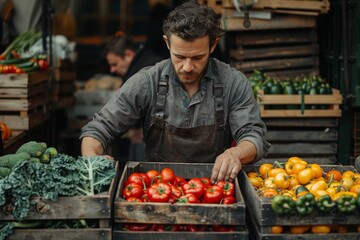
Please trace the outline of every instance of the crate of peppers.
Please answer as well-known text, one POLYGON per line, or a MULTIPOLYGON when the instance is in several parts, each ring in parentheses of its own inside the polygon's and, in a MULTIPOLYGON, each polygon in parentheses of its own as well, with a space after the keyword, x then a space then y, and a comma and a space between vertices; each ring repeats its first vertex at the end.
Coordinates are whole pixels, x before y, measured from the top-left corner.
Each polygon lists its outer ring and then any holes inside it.
POLYGON ((316 163, 309 163, 298 157, 291 157, 285 162, 264 163, 257 166, 245 166, 239 180, 244 184, 243 194, 247 208, 252 213, 247 220, 252 228, 251 232, 255 234, 257 239, 278 239, 285 236, 289 239, 301 237, 308 239, 326 239, 330 237, 352 239, 358 239, 360 228, 360 200, 359 196, 360 190, 360 175, 352 166, 330 165, 320 165, 316 163))
POLYGON ((125 167, 121 176, 114 203, 114 239, 134 239, 141 236, 151 236, 145 234, 155 234, 156 238, 165 239, 199 239, 205 237, 226 237, 240 239, 248 239, 248 232, 245 225, 245 206, 238 181, 231 182, 221 181, 212 185, 209 178, 214 164, 190 163, 128 162, 125 167))

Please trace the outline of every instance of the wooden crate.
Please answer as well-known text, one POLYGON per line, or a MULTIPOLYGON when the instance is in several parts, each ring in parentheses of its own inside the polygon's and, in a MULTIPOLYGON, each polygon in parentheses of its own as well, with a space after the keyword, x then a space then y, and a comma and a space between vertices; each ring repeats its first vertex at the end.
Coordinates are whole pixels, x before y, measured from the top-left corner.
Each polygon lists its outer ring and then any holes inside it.
MULTIPOLYGON (((45 228, 39 229, 14 229, 14 232, 7 238, 10 240, 14 239, 19 240, 37 239, 37 240, 60 239, 64 239, 68 240, 73 239, 79 239, 96 240, 101 239, 108 240, 112 240, 112 209, 114 196, 118 182, 118 176, 112 181, 108 191, 94 196, 84 196, 60 197, 55 201, 48 200, 41 197, 33 197, 30 201, 33 206, 37 206, 37 204, 44 204, 50 207, 47 211, 42 213, 35 210, 36 207, 32 208, 24 221, 45 221, 43 222, 63 220, 65 221, 78 220, 88 220, 98 222, 98 228, 86 228, 72 229, 74 228, 58 229, 45 228)), ((6 213, 0 208, 0 221, 8 222, 17 220, 13 216, 6 213)), ((115 165, 118 171, 118 164, 115 165)))
POLYGON ((267 162, 272 163, 275 161, 285 162, 291 156, 298 156, 310 163, 317 163, 323 165, 332 165, 337 164, 339 125, 339 119, 335 118, 263 118, 267 128, 266 138, 272 145, 267 156, 258 162, 259 164, 267 162))
POLYGON ((139 162, 128 162, 125 167, 119 183, 114 203, 114 218, 115 224, 114 239, 206 239, 217 239, 221 238, 232 239, 248 239, 248 232, 245 225, 245 207, 238 180, 235 181, 235 191, 237 202, 231 205, 211 204, 181 204, 159 203, 152 203, 148 202, 144 203, 128 202, 120 196, 122 190, 127 177, 134 172, 145 172, 151 169, 159 171, 165 167, 169 167, 174 171, 176 175, 189 179, 193 177, 210 177, 213 164, 172 163, 139 162), (214 225, 220 224, 223 225, 236 225, 235 232, 201 232, 197 233, 187 232, 165 232, 161 233, 149 231, 145 232, 135 232, 123 231, 121 227, 123 223, 143 223, 166 224, 191 224, 214 225))
POLYGON ((48 72, 33 72, 35 73, 23 74, 6 74, 0 75, 0 119, 6 123, 10 127, 15 130, 27 130, 37 126, 45 121, 49 118, 48 105, 48 95, 49 91, 48 72))
MULTIPOLYGON (((319 211, 315 208, 314 212, 307 216, 301 216, 295 213, 279 216, 272 210, 271 203, 271 199, 267 198, 260 199, 257 194, 255 189, 251 184, 246 174, 247 172, 258 171, 260 165, 248 166, 244 166, 242 171, 239 176, 239 181, 243 184, 241 189, 245 200, 247 214, 246 215, 247 225, 249 228, 249 234, 253 240, 279 240, 311 239, 321 240, 334 239, 349 239, 353 240, 358 239, 359 233, 355 233, 356 226, 360 224, 360 213, 356 211, 354 214, 343 214, 335 210, 334 210, 329 213, 324 213, 319 211), (279 225, 285 228, 292 226, 307 225, 311 226, 316 225, 343 225, 353 229, 347 233, 341 233, 333 232, 326 234, 314 234, 310 233, 300 234, 291 234, 287 232, 280 234, 272 234, 271 231, 272 226, 279 226, 279 225)), ((353 166, 329 165, 323 165, 324 172, 327 172, 332 169, 337 169, 343 171, 349 170, 356 171, 353 166)))
POLYGON ((262 118, 273 117, 282 117, 286 118, 293 117, 341 117, 341 113, 340 104, 342 104, 342 96, 338 89, 333 89, 333 93, 321 95, 322 94, 310 95, 306 94, 302 95, 296 94, 291 95, 279 94, 265 94, 261 89, 257 95, 257 99, 260 106, 261 116, 262 118), (313 106, 325 106, 325 109, 308 109, 313 106), (300 109, 289 109, 289 105, 295 105, 300 109))
MULTIPOLYGON (((323 14, 327 13, 330 9, 330 0, 257 0, 255 4, 250 9, 269 9, 275 13, 285 13, 299 15, 307 15, 318 16, 319 14, 323 14)), ((233 0, 227 0, 217 1, 213 0, 211 1, 202 1, 203 5, 207 2, 208 7, 213 7, 216 11, 220 11, 220 7, 227 8, 235 8, 234 3, 233 5, 233 0)))
MULTIPOLYGON (((303 225, 319 225, 342 224, 347 225, 360 224, 360 213, 357 211, 351 214, 343 214, 336 210, 329 213, 324 213, 315 208, 312 214, 305 216, 301 216, 296 213, 278 216, 272 209, 271 204, 271 199, 267 198, 260 198, 257 194, 255 189, 251 184, 246 174, 247 172, 258 171, 260 165, 243 166, 243 170, 239 175, 239 181, 243 184, 241 190, 245 200, 246 208, 253 214, 253 218, 260 227, 263 233, 271 233, 271 226, 280 225, 286 226, 303 225)), ((332 169, 336 169, 342 171, 351 170, 356 172, 353 166, 331 165, 322 165, 324 172, 327 172, 332 169)))

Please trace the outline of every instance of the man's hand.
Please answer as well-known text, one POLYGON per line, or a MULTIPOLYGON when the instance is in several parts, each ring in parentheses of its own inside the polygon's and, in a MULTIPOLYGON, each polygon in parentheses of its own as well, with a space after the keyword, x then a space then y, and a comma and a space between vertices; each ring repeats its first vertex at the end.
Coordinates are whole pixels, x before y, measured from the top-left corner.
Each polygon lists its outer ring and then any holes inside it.
POLYGON ((132 144, 138 144, 142 143, 143 139, 143 132, 142 128, 130 128, 128 131, 128 135, 129 139, 132 144))
POLYGON ((230 148, 228 149, 217 157, 212 171, 211 180, 213 183, 217 182, 221 180, 229 181, 233 181, 235 179, 242 168, 242 164, 240 160, 240 154, 235 147, 234 148, 230 148))
POLYGON ((249 141, 241 141, 237 146, 230 148, 226 150, 216 158, 214 166, 212 170, 211 179, 213 183, 221 180, 230 181, 234 181, 238 174, 242 168, 242 164, 246 164, 249 163, 255 159, 257 153, 255 145, 249 141))

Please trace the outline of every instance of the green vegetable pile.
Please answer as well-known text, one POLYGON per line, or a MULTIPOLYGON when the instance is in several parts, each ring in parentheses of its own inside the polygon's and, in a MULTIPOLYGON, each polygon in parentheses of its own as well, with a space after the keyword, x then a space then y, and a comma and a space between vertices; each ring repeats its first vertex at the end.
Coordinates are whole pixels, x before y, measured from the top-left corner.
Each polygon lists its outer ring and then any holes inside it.
POLYGON ((254 94, 256 95, 259 90, 263 90, 265 94, 308 94, 312 95, 319 94, 332 94, 332 89, 329 84, 329 83, 324 80, 320 76, 314 75, 303 77, 299 77, 288 79, 281 80, 273 78, 266 74, 260 71, 255 70, 253 74, 248 78, 251 82, 254 94))

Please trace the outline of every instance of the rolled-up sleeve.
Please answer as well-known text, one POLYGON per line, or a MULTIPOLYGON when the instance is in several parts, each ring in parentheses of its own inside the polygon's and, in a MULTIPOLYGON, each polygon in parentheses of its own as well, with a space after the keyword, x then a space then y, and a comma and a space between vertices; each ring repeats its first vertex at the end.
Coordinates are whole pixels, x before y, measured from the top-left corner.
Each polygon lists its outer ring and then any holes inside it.
POLYGON ((267 132, 266 126, 260 116, 260 110, 257 102, 253 94, 250 82, 244 75, 238 72, 233 75, 237 79, 231 83, 234 83, 229 88, 229 100, 230 104, 229 113, 229 122, 232 133, 235 140, 238 143, 242 141, 248 141, 252 142, 255 146, 257 151, 257 155, 255 161, 257 161, 264 157, 267 153, 271 145, 267 141, 265 138, 266 130, 267 132))
POLYGON ((146 100, 148 91, 143 91, 148 87, 146 84, 145 75, 139 72, 127 81, 121 88, 117 90, 113 98, 97 113, 95 113, 91 121, 86 124, 82 129, 80 139, 88 136, 96 139, 101 142, 102 146, 107 150, 108 145, 116 139, 124 134, 129 128, 134 126, 141 121, 142 114, 142 110, 148 100, 146 100))

